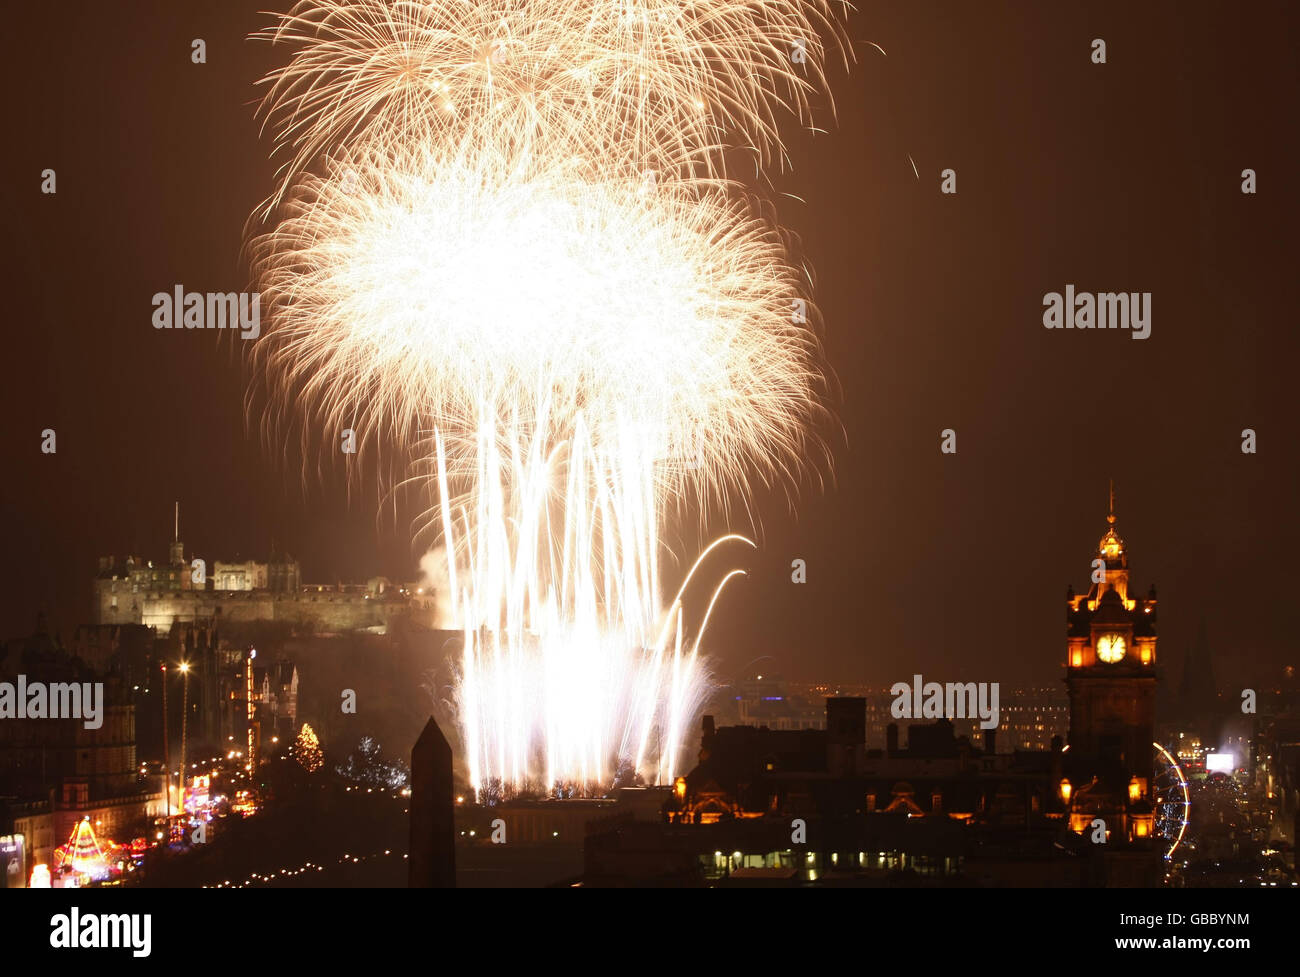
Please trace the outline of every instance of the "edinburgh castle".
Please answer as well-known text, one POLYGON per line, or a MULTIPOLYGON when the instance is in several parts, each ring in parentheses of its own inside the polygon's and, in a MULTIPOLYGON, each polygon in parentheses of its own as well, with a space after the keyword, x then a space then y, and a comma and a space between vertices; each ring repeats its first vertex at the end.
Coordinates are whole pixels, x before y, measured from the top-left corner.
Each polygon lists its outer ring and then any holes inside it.
POLYGON ((101 556, 94 584, 93 617, 96 625, 135 624, 156 628, 161 636, 169 633, 174 624, 224 625, 260 622, 280 622, 300 630, 318 634, 365 630, 384 632, 399 616, 418 626, 435 627, 436 606, 433 593, 419 584, 396 586, 386 578, 375 577, 362 584, 301 584, 299 564, 291 556, 273 553, 267 561, 214 562, 209 570, 206 562, 193 557, 187 562, 178 531, 170 547, 168 562, 162 565, 131 555, 120 561, 113 556, 101 556))

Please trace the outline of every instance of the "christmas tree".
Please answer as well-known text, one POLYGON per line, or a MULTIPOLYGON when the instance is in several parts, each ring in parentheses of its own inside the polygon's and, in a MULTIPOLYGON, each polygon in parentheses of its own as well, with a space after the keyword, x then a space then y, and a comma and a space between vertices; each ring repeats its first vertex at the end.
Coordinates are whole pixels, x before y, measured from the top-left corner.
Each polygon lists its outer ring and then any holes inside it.
POLYGON ((311 773, 319 769, 323 763, 323 753, 319 745, 319 740, 309 724, 304 724, 301 728, 293 748, 293 755, 303 768, 311 773))

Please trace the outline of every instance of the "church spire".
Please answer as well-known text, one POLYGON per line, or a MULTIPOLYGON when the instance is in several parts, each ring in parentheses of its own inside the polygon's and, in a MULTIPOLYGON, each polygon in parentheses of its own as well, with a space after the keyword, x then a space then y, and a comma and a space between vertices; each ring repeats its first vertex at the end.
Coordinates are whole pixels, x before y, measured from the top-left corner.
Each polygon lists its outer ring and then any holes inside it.
POLYGON ((1113 526, 1115 522, 1115 504, 1114 481, 1112 477, 1109 483, 1109 510, 1107 519, 1108 523, 1113 526))

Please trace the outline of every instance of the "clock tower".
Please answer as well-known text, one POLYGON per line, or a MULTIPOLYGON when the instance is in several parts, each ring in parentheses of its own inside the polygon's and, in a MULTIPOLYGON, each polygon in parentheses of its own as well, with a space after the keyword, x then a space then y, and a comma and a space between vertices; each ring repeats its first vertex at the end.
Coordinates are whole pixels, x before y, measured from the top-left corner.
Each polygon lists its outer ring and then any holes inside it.
POLYGON ((1106 528, 1092 562, 1091 585, 1086 594, 1076 595, 1071 587, 1067 593, 1066 681, 1070 705, 1068 751, 1063 758, 1066 776, 1061 791, 1070 811, 1071 829, 1084 833, 1096 817, 1106 821, 1108 835, 1119 834, 1112 840, 1147 838, 1152 830, 1152 799, 1154 715, 1156 684, 1156 594, 1153 586, 1144 598, 1131 596, 1127 548, 1116 527, 1113 482, 1106 528))

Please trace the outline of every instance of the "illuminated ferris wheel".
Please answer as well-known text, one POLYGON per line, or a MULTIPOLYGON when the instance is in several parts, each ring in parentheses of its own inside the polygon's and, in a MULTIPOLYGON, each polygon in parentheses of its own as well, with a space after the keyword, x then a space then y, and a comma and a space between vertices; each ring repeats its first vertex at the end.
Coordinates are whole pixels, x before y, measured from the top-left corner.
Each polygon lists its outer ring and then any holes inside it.
MULTIPOLYGON (((1164 856, 1167 861, 1182 842, 1189 822, 1190 804, 1190 795, 1186 778, 1175 758, 1159 742, 1153 742, 1155 753, 1153 765, 1153 781, 1152 788, 1154 820, 1153 830, 1154 836, 1165 841, 1168 846, 1164 856)), ((1069 745, 1065 745, 1063 752, 1069 751, 1069 745)))
POLYGON ((1182 842, 1189 821, 1190 797, 1186 777, 1173 756, 1160 743, 1153 743, 1154 751, 1152 795, 1154 807, 1154 835, 1169 844, 1164 858, 1169 859, 1182 842))

